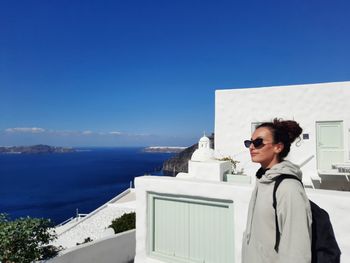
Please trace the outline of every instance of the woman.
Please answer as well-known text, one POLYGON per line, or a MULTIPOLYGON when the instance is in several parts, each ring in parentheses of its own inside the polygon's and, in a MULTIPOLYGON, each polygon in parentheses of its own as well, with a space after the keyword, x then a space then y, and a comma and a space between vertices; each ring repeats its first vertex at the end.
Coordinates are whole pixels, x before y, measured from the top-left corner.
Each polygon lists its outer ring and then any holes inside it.
POLYGON ((253 192, 249 206, 246 231, 244 233, 242 251, 242 262, 245 263, 311 263, 311 228, 312 218, 309 201, 302 186, 299 181, 292 179, 286 179, 282 181, 278 188, 276 193, 277 205, 277 217, 280 235, 280 240, 278 252, 274 249, 276 238, 276 232, 275 211, 272 205, 273 199, 273 189, 276 178, 282 174, 286 174, 295 176, 301 179, 302 173, 298 166, 284 159, 289 153, 291 144, 302 132, 302 128, 294 121, 282 121, 274 118, 273 122, 269 122, 259 125, 252 135, 251 139, 244 142, 245 146, 249 148, 252 161, 262 165, 256 174, 257 179, 255 188, 253 192))

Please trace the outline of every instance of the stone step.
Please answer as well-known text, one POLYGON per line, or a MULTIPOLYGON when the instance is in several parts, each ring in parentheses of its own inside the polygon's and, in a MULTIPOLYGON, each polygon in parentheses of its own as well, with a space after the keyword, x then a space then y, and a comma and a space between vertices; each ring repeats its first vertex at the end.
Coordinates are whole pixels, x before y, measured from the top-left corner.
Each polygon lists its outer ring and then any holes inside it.
POLYGON ((321 175, 331 175, 338 176, 336 175, 345 176, 349 175, 349 172, 339 172, 339 170, 337 169, 329 169, 325 170, 318 170, 318 173, 321 175))

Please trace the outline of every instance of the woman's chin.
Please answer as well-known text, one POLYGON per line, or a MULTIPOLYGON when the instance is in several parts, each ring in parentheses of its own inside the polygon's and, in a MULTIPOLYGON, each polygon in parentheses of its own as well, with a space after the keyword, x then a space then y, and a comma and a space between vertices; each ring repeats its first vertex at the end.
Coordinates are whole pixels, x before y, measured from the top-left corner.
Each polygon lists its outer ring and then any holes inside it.
POLYGON ((255 163, 259 163, 259 159, 255 156, 251 156, 251 161, 255 163))

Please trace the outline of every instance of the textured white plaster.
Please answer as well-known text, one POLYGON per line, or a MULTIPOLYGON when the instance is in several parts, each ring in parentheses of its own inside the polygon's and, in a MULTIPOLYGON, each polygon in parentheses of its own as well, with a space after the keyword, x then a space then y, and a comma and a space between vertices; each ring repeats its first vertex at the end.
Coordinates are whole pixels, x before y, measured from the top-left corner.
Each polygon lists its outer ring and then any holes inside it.
POLYGON ((331 83, 285 86, 242 89, 217 90, 215 100, 215 151, 217 157, 230 156, 240 161, 239 168, 244 168, 247 174, 253 174, 257 167, 248 160, 250 160, 247 149, 243 146, 243 141, 250 138, 251 134, 251 123, 255 122, 270 121, 276 117, 287 119, 293 119, 299 122, 305 133, 309 133, 311 139, 301 141, 299 147, 292 146, 289 159, 295 163, 300 164, 310 157, 314 156, 302 169, 306 183, 310 181, 310 178, 318 178, 317 170, 316 151, 316 121, 343 121, 344 145, 344 161, 349 161, 349 145, 350 109, 349 103, 350 99, 350 82, 338 82, 336 83, 331 83))
POLYGON ((135 255, 135 229, 102 238, 96 241, 94 241, 71 248, 64 251, 54 258, 46 261, 41 261, 39 262, 54 263, 101 263, 99 262, 108 263, 120 263, 131 262, 135 255))
POLYGON ((202 197, 229 200, 233 200, 234 204, 234 217, 232 221, 234 223, 235 235, 235 262, 240 262, 241 254, 241 243, 244 227, 245 227, 248 204, 250 197, 252 186, 231 184, 224 182, 213 182, 195 179, 182 179, 170 177, 145 176, 135 178, 136 200, 136 211, 137 215, 136 220, 136 252, 135 263, 160 263, 161 261, 148 257, 147 252, 147 242, 148 238, 147 233, 147 192, 153 192, 198 197, 202 197))
MULTIPOLYGON (((235 262, 241 262, 241 242, 246 223, 247 211, 252 189, 252 185, 205 181, 196 179, 188 179, 188 180, 170 177, 144 176, 135 178, 136 194, 136 252, 135 263, 161 263, 162 261, 150 258, 147 254, 147 192, 152 192, 199 197, 213 198, 217 199, 232 200, 234 204, 234 216, 233 220, 235 237, 235 262)), ((308 197, 329 213, 339 245, 342 251, 342 262, 350 262, 350 229, 347 218, 350 210, 350 193, 337 191, 307 189, 307 193, 308 197)))
POLYGON ((64 247, 64 248, 68 248, 76 246, 76 243, 80 243, 84 242, 85 238, 89 237, 93 240, 97 240, 105 236, 105 229, 111 224, 112 220, 121 217, 125 213, 134 212, 134 209, 128 207, 120 206, 108 206, 103 209, 89 218, 85 221, 78 224, 71 229, 64 233, 58 236, 57 240, 54 241, 53 244, 58 246, 60 245, 64 247))
POLYGON ((58 237, 51 243, 56 246, 61 246, 65 249, 75 247, 77 243, 82 243, 85 239, 89 237, 93 240, 98 240, 106 236, 106 230, 114 219, 121 217, 123 214, 133 212, 135 211, 135 194, 133 189, 128 189, 108 202, 89 214, 84 218, 76 223, 72 224, 68 224, 68 226, 73 225, 67 229, 64 225, 63 229, 57 228, 58 237))
POLYGON ((231 165, 229 161, 215 161, 201 162, 191 161, 191 159, 188 163, 188 167, 189 175, 195 178, 203 180, 218 181, 223 181, 223 175, 226 173, 231 171, 231 165))

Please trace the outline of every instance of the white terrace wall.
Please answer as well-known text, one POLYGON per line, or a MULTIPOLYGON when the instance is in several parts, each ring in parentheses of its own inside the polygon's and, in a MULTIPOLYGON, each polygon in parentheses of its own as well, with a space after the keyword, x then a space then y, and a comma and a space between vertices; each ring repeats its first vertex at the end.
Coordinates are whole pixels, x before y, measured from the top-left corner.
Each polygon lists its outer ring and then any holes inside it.
POLYGON ((136 240, 135 239, 135 230, 130 230, 125 232, 124 232, 101 239, 84 244, 78 246, 64 251, 63 250, 64 254, 58 256, 50 260, 45 261, 41 262, 54 263, 121 263, 128 263, 132 262, 135 255, 136 240))
MULTIPOLYGON (((148 193, 171 194, 179 197, 184 196, 188 196, 196 198, 210 198, 226 200, 233 200, 234 210, 231 226, 234 228, 234 262, 236 263, 241 262, 241 243, 243 232, 246 222, 247 210, 252 188, 252 185, 234 185, 223 182, 217 182, 193 179, 182 179, 174 177, 143 176, 135 178, 136 200, 136 252, 135 263, 163 263, 164 261, 150 256, 149 249, 150 229, 148 229, 149 221, 148 217, 150 214, 148 203, 148 193)), ((208 225, 206 230, 210 232, 215 227, 212 225, 208 225)), ((170 235, 168 239, 174 239, 170 235)), ((184 262, 195 262, 190 260, 184 262)), ((166 261, 169 262, 176 262, 174 261, 166 261)))
MULTIPOLYGON (((233 183, 207 181, 195 179, 182 179, 174 177, 144 176, 135 178, 136 194, 136 252, 135 263, 153 263, 174 262, 176 261, 165 261, 152 257, 149 252, 150 240, 149 218, 152 214, 148 205, 148 193, 171 194, 179 197, 184 196, 190 196, 196 198, 212 198, 233 201, 233 209, 234 211, 231 223, 234 229, 234 259, 231 263, 237 263, 241 262, 241 243, 246 223, 248 205, 253 187, 253 185, 233 183)), ((337 240, 342 252, 341 258, 342 262, 350 262, 350 230, 347 218, 350 210, 350 192, 338 191, 307 189, 307 194, 309 198, 323 208, 329 213, 337 240)), ((205 230, 213 235, 213 230, 217 226, 208 224, 205 230)), ((170 222, 171 227, 175 227, 177 220, 170 222)), ((173 240, 173 236, 168 236, 169 240, 173 240)), ((212 261, 211 262, 220 263, 223 261, 212 261)), ((180 262, 195 262, 190 260, 180 262)))
MULTIPOLYGON (((252 123, 266 121, 270 121, 276 117, 287 119, 293 119, 300 123, 305 133, 309 134, 309 139, 300 141, 300 147, 292 146, 291 152, 289 156, 290 160, 300 164, 309 159, 309 161, 302 168, 304 175, 318 179, 317 171, 316 148, 316 122, 325 121, 343 121, 344 150, 344 161, 349 161, 350 94, 350 82, 338 82, 330 83, 256 88, 221 90, 217 90, 215 98, 215 151, 217 157, 230 156, 240 161, 240 167, 245 169, 246 174, 253 174, 258 166, 251 164, 247 149, 243 146, 243 141, 250 138, 252 130, 252 123)), ((304 180, 310 180, 308 177, 304 180)))

